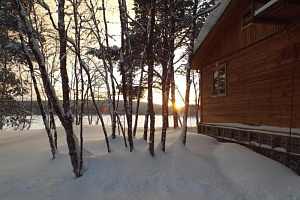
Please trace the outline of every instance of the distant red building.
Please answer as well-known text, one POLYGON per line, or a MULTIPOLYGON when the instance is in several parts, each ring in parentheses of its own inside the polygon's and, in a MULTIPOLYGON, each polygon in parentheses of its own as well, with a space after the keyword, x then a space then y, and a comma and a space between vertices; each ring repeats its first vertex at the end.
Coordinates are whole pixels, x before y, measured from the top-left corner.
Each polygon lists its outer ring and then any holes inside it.
POLYGON ((103 113, 108 114, 109 112, 109 107, 104 107, 102 110, 103 113))

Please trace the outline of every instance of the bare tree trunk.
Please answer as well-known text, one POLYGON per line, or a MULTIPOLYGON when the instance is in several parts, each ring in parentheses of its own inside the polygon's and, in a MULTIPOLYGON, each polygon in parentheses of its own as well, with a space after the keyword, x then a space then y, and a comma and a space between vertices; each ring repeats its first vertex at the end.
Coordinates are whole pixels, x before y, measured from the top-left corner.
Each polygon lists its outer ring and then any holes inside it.
MULTIPOLYGON (((92 14, 92 19, 95 26, 96 30, 94 33, 96 37, 102 52, 103 52, 102 59, 103 63, 105 67, 105 77, 104 75, 106 85, 107 87, 107 92, 109 104, 109 108, 111 117, 112 127, 112 137, 115 138, 116 120, 116 114, 115 93, 114 77, 113 72, 113 66, 110 55, 105 51, 107 51, 103 45, 102 42, 100 32, 101 34, 101 30, 99 28, 98 24, 98 19, 96 19, 95 8, 93 2, 90 0, 90 5, 86 4, 92 14), (109 83, 108 79, 108 75, 107 71, 110 71, 111 84, 112 90, 112 95, 111 95, 109 83), (109 68, 107 65, 106 58, 108 60, 109 68)), ((105 27, 105 37, 107 48, 109 47, 108 32, 106 17, 105 7, 104 5, 104 1, 102 1, 103 18, 105 27)))
MULTIPOLYGON (((27 130, 29 130, 31 126, 33 115, 33 87, 32 86, 33 84, 31 80, 30 85, 30 115, 29 124, 27 128, 27 130)), ((1 117, 0 119, 1 121, 1 117)))
POLYGON ((127 149, 127 144, 126 140, 125 131, 123 128, 122 124, 120 120, 120 118, 118 114, 116 114, 116 115, 118 122, 119 126, 121 129, 124 141, 125 146, 127 149))
MULTIPOLYGON (((114 80, 113 63, 112 65, 111 57, 108 55, 107 57, 110 68, 110 74, 112 93, 112 100, 111 98, 112 109, 111 107, 109 108, 113 110, 110 111, 111 115, 111 119, 112 133, 112 137, 115 138, 116 126, 116 101, 115 96, 116 96, 114 80)), ((106 16, 104 1, 105 0, 102 0, 103 16, 105 31, 105 37, 107 49, 109 47, 108 30, 106 16)))
POLYGON ((149 146, 149 150, 151 155, 154 156, 154 144, 155 124, 155 115, 153 105, 153 96, 152 92, 153 76, 154 61, 153 48, 154 29, 155 23, 155 14, 156 0, 152 0, 154 1, 151 1, 151 20, 149 36, 148 41, 148 51, 147 55, 149 63, 148 66, 148 101, 150 120, 150 129, 149 146))
POLYGON ((32 61, 30 57, 30 55, 24 42, 23 35, 21 28, 21 23, 19 20, 19 35, 21 42, 23 51, 25 54, 26 60, 28 64, 31 73, 31 77, 34 85, 35 93, 36 91, 37 100, 41 113, 44 124, 45 129, 47 133, 51 150, 53 158, 53 159, 55 158, 56 148, 55 149, 52 133, 50 127, 48 123, 47 118, 45 111, 40 94, 35 76, 34 71, 34 69, 32 61))
MULTIPOLYGON (((197 90, 197 85, 195 81, 196 79, 195 73, 194 71, 192 81, 194 89, 195 97, 196 111, 195 110, 196 122, 196 126, 198 126, 199 120, 199 113, 198 115, 199 109, 199 96, 197 90)), ((199 90, 200 92, 200 88, 199 86, 199 90)), ((200 82, 200 79, 199 80, 200 82)))
MULTIPOLYGON (((21 71, 21 67, 19 63, 18 65, 19 69, 19 73, 20 83, 22 93, 21 96, 21 100, 22 106, 24 101, 23 90, 23 81, 21 71)), ((20 123, 21 127, 21 130, 25 130, 24 129, 26 125, 26 120, 27 122, 26 117, 27 117, 25 114, 24 119, 22 126, 20 123)))
MULTIPOLYGON (((79 173, 80 177, 83 173, 82 171, 83 167, 83 123, 84 101, 84 81, 82 68, 81 64, 79 70, 81 81, 81 99, 80 112, 80 116, 78 117, 78 104, 79 88, 77 70, 77 58, 80 62, 81 33, 81 25, 82 24, 78 25, 78 8, 80 4, 80 1, 76 0, 72 2, 73 9, 73 13, 75 26, 75 46, 74 46, 76 54, 75 55, 75 67, 74 71, 75 79, 75 100, 76 123, 77 125, 79 117, 80 125, 80 143, 79 164, 79 173)), ((87 92, 87 97, 88 95, 88 90, 87 92)))
MULTIPOLYGON (((107 95, 109 106, 110 115, 111 119, 112 131, 112 137, 114 140, 115 136, 115 112, 113 106, 113 104, 111 96, 110 87, 108 78, 108 74, 107 70, 105 70, 105 81, 107 88, 107 95)), ((106 69, 108 69, 108 67, 104 58, 103 57, 103 61, 105 68, 106 69)), ((103 50, 104 52, 106 51, 104 50, 103 50)), ((106 53, 103 54, 106 55, 106 53)))
MULTIPOLYGON (((68 90, 69 90, 67 74, 65 63, 65 58, 66 54, 65 47, 65 42, 61 41, 61 54, 60 58, 61 62, 61 71, 62 79, 64 90, 63 92, 66 99, 64 99, 64 106, 65 112, 61 107, 57 97, 51 84, 46 70, 44 57, 38 46, 37 42, 32 31, 32 26, 29 20, 27 19, 25 10, 19 0, 14 0, 16 6, 17 6, 20 18, 28 36, 29 46, 37 61, 38 62, 44 87, 46 91, 49 95, 50 99, 53 103, 54 108, 65 130, 66 134, 69 153, 75 176, 78 177, 80 176, 78 169, 78 159, 76 151, 76 142, 74 138, 74 135, 72 123, 72 115, 69 109, 69 101, 68 97, 69 93, 68 90)), ((60 0, 58 8, 59 12, 60 29, 59 27, 61 37, 66 37, 64 27, 64 0, 60 0)), ((60 38, 63 40, 65 38, 60 38)))
MULTIPOLYGON (((100 87, 98 87, 97 94, 97 106, 100 106, 100 87)), ((99 120, 100 120, 99 116, 97 116, 96 126, 97 125, 99 124, 99 120)))
MULTIPOLYGON (((162 151, 166 152, 165 151, 166 133, 168 126, 168 103, 170 87, 170 83, 172 78, 172 73, 174 54, 174 40, 175 22, 175 18, 174 13, 171 12, 170 15, 171 15, 170 22, 170 28, 171 28, 168 39, 169 53, 168 71, 167 73, 165 89, 163 109, 163 123, 161 139, 162 145, 162 151)), ((167 2, 165 4, 165 10, 169 10, 167 2)), ((170 2, 170 6, 174 4, 173 0, 171 0, 170 2)), ((166 19, 165 19, 168 25, 168 16, 166 16, 166 19)))
POLYGON ((68 74, 66 66, 67 66, 67 50, 66 52, 67 44, 67 35, 65 27, 65 0, 62 0, 58 1, 58 26, 60 42, 60 53, 59 57, 60 61, 60 69, 62 82, 63 98, 64 119, 65 123, 65 128, 67 135, 67 141, 69 149, 69 154, 71 158, 73 166, 74 166, 74 172, 76 176, 80 176, 78 169, 78 159, 76 151, 76 143, 74 139, 74 134, 72 122, 73 122, 72 113, 70 107, 70 102, 69 93, 70 95, 69 85, 68 74))
POLYGON ((148 138, 147 134, 148 132, 148 126, 149 112, 149 103, 147 103, 147 107, 145 115, 144 126, 144 132, 143 137, 146 142, 148 138))
POLYGON ((142 87, 143 76, 144 70, 145 57, 146 53, 146 48, 148 47, 145 47, 144 50, 142 59, 141 70, 141 74, 139 82, 139 87, 137 95, 137 101, 136 110, 135 115, 136 113, 135 120, 135 121, 133 133, 134 137, 136 134, 138 120, 139 110, 140 99, 142 87))
POLYGON ((202 110, 200 110, 201 98, 202 98, 201 93, 201 87, 202 89, 201 84, 202 84, 201 81, 202 83, 201 77, 201 73, 202 73, 200 69, 199 78, 199 91, 198 96, 197 109, 197 113, 199 113, 197 124, 198 127, 198 124, 202 121, 201 116, 201 114, 202 110))
POLYGON ((127 9, 125 0, 118 0, 120 13, 121 31, 121 40, 120 65, 120 69, 122 77, 122 90, 124 102, 124 106, 126 109, 126 114, 128 129, 127 127, 128 133, 128 138, 130 150, 130 152, 133 150, 134 146, 133 147, 132 130, 132 93, 131 95, 132 89, 132 76, 131 55, 131 50, 130 37, 128 31, 127 9), (125 38, 126 35, 126 40, 125 38), (128 95, 128 100, 127 98, 128 95))
POLYGON ((57 150, 57 132, 55 120, 53 110, 52 106, 53 108, 51 101, 48 101, 48 106, 50 118, 50 125, 51 123, 50 128, 52 128, 54 131, 54 143, 57 150))
MULTIPOLYGON (((162 86, 162 117, 164 114, 164 110, 167 110, 167 113, 169 113, 168 109, 168 105, 166 108, 165 103, 165 99, 169 97, 165 97, 166 94, 167 96, 166 92, 167 78, 166 79, 168 72, 168 62, 163 61, 162 63, 161 61, 162 65, 162 78, 161 82, 162 86)), ((169 120, 167 117, 166 119, 162 118, 162 120, 163 124, 165 119, 166 120, 165 122, 166 124, 167 129, 169 126, 169 120)))
POLYGON ((107 132, 105 126, 104 120, 103 119, 102 114, 98 107, 94 96, 94 91, 93 93, 92 87, 90 75, 87 69, 87 68, 84 63, 81 59, 82 58, 79 58, 80 62, 80 64, 83 68, 85 71, 87 75, 90 91, 92 100, 95 107, 98 115, 100 119, 101 124, 103 129, 104 134, 107 146, 107 149, 109 153, 110 151, 109 141, 108 139, 107 132))
POLYGON ((81 56, 77 48, 77 55, 79 60, 80 66, 81 67, 85 70, 88 80, 88 86, 90 90, 91 96, 93 103, 93 104, 95 108, 101 123, 102 127, 106 142, 107 146, 108 153, 109 151, 110 153, 110 147, 108 138, 107 133, 105 126, 104 120, 103 119, 102 114, 97 105, 97 103, 95 99, 93 90, 92 89, 92 81, 87 67, 85 63, 81 58, 81 56))
POLYGON ((186 66, 186 81, 187 87, 186 85, 185 102, 185 108, 183 117, 183 121, 182 138, 184 146, 186 144, 187 126, 187 121, 189 109, 189 97, 191 81, 190 79, 191 65, 192 58, 194 49, 195 31, 196 18, 197 12, 198 0, 194 0, 193 11, 193 21, 191 25, 190 32, 190 39, 189 37, 190 42, 188 52, 188 62, 186 66))
POLYGON ((88 85, 87 91, 87 95, 86 99, 87 103, 88 121, 89 125, 93 124, 92 123, 92 118, 91 120, 92 116, 91 118, 90 108, 89 99, 88 89, 89 91, 89 87, 88 85))
POLYGON ((77 71, 77 56, 75 56, 75 65, 74 69, 75 83, 75 89, 74 96, 75 101, 74 105, 75 111, 75 124, 78 125, 79 125, 79 114, 78 110, 79 104, 79 86, 78 82, 79 83, 77 71))
POLYGON ((176 105, 175 90, 175 82, 174 71, 174 67, 173 65, 172 70, 171 75, 172 73, 171 82, 171 97, 173 112, 173 113, 174 129, 178 127, 178 113, 176 105))
MULTIPOLYGON (((169 113, 168 108, 168 102, 166 105, 166 99, 170 98, 169 97, 167 89, 168 79, 168 62, 169 58, 167 57, 171 54, 169 54, 167 49, 168 49, 169 40, 168 39, 168 33, 167 28, 164 29, 163 44, 163 57, 160 62, 161 62, 162 68, 162 110, 162 114, 163 118, 162 119, 163 127, 166 126, 166 128, 169 128, 169 121, 168 117, 164 117, 164 115, 169 113)), ((165 16, 164 14, 165 25, 168 26, 168 15, 169 11, 168 6, 168 1, 165 1, 164 8, 165 16)))
MULTIPOLYGON (((5 104, 4 102, 6 101, 5 94, 6 88, 7 66, 7 57, 5 52, 4 54, 4 48, 2 51, 2 55, 5 55, 3 56, 4 58, 4 76, 2 84, 1 101, 2 101, 0 107, 1 105, 1 110, 3 110, 3 112, 5 108, 5 104)), ((0 113, 0 130, 2 130, 4 125, 5 117, 1 111, 0 113)))
MULTIPOLYGON (((53 107, 52 102, 51 102, 48 94, 45 95, 47 95, 48 103, 48 107, 50 119, 50 129, 51 127, 54 131, 54 141, 56 149, 57 149, 57 132, 55 120, 53 111, 53 107)), ((53 70, 52 68, 50 75, 50 81, 52 85, 53 82, 53 78, 54 80, 53 75, 54 77, 53 73, 53 70)))
POLYGON ((162 145, 162 150, 165 151, 166 134, 166 133, 168 126, 168 101, 169 97, 170 83, 170 79, 168 77, 170 77, 171 74, 169 72, 167 78, 166 83, 166 88, 164 96, 163 113, 163 123, 161 139, 162 145))
MULTIPOLYGON (((80 73, 79 71, 81 78, 81 97, 80 114, 79 118, 80 126, 80 148, 81 146, 80 155, 80 163, 79 170, 80 174, 82 174, 83 162, 83 122, 84 106, 84 82, 82 66, 80 64, 80 73)), ((79 44, 79 42, 77 42, 77 47, 79 44)), ((77 94, 78 96, 78 93, 77 94)))
POLYGON ((83 94, 84 89, 84 85, 83 82, 84 84, 82 73, 82 67, 80 70, 82 82, 82 89, 81 96, 81 100, 80 117, 79 115, 80 121, 80 149, 79 166, 79 171, 80 175, 82 175, 83 161, 83 122, 82 118, 83 120, 84 104, 84 92, 83 94))
MULTIPOLYGON (((175 11, 171 12, 170 25, 169 47, 169 66, 170 74, 171 94, 171 98, 173 113, 174 129, 178 127, 178 114, 176 105, 175 92, 175 84, 174 65, 174 58, 175 52, 174 54, 175 48, 175 13, 172 13, 175 11)), ((173 0, 170 3, 171 5, 174 4, 173 0)))
MULTIPOLYGON (((108 152, 110 152, 109 140, 108 139, 107 132, 105 126, 104 120, 103 119, 102 114, 97 105, 97 103, 94 96, 94 92, 92 88, 92 80, 90 75, 89 70, 87 66, 83 60, 82 61, 80 50, 80 31, 79 33, 76 27, 77 37, 79 37, 78 40, 77 46, 74 42, 74 41, 68 38, 67 38, 70 43, 72 44, 75 49, 76 56, 77 56, 79 61, 80 67, 84 69, 86 73, 88 81, 88 86, 87 90, 90 89, 90 93, 92 100, 94 106, 100 119, 102 127, 106 142, 108 152)), ((74 17, 75 22, 75 26, 78 27, 77 17, 74 17)), ((81 120, 82 122, 82 119, 81 120)))

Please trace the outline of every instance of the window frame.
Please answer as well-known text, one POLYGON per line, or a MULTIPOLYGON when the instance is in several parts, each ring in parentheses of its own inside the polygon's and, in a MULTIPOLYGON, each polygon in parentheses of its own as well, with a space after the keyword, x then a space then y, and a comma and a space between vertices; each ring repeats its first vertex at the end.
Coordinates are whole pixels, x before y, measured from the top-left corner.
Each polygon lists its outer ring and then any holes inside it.
POLYGON ((247 28, 253 25, 253 12, 250 6, 249 8, 245 9, 241 14, 241 31, 242 31, 247 28), (245 23, 244 24, 246 14, 248 14, 248 12, 250 16, 249 17, 249 22, 245 23))
POLYGON ((225 63, 223 64, 222 64, 218 66, 211 69, 211 86, 212 84, 211 91, 211 97, 226 97, 227 91, 227 64, 225 63), (220 73, 221 69, 223 69, 224 67, 225 73, 225 89, 224 93, 220 93, 220 73), (215 88, 214 83, 214 75, 217 70, 218 72, 218 86, 217 84, 218 89, 218 93, 216 95, 214 92, 215 88))

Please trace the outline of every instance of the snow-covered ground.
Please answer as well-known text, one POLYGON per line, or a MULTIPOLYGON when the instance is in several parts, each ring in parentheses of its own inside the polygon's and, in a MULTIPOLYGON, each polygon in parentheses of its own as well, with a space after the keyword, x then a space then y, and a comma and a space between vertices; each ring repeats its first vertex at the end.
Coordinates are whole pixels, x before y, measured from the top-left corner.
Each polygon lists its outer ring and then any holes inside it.
MULTIPOLYGON (((30 128, 30 130, 39 129, 43 128, 43 124, 42 117, 39 115, 34 115, 32 119, 33 119, 30 128)), ((162 115, 155 115, 155 126, 158 127, 162 127, 162 115)), ((144 127, 144 121, 145 117, 144 115, 140 115, 139 114, 138 119, 137 127, 144 127)), ((189 127, 190 126, 196 126, 196 118, 194 117, 189 117, 187 121, 189 127)), ((110 115, 105 114, 104 116, 103 114, 103 118, 105 125, 109 125, 111 124, 110 115)), ((97 116, 95 115, 93 116, 92 117, 92 124, 96 124, 97 120, 97 116)), ((83 120, 84 124, 89 124, 88 117, 86 116, 84 116, 83 120)), ((126 119, 124 117, 124 115, 122 115, 121 117, 120 115, 120 120, 124 125, 124 120, 126 123, 126 119)), ((62 126, 61 125, 57 116, 55 117, 56 121, 56 125, 58 126, 62 126)), ((170 115, 169 120, 170 125, 174 124, 173 123, 173 116, 172 118, 170 115)), ((4 126, 4 130, 11 130, 14 128, 10 127, 4 126)), ((135 115, 133 115, 133 124, 135 120, 135 115)), ((28 115, 27 119, 31 118, 28 115)), ((182 120, 183 120, 182 116, 181 119, 182 120)), ((98 123, 100 124, 100 120, 98 123)))
MULTIPOLYGON (((106 153, 106 146, 100 126, 85 125, 84 143, 85 153, 85 171, 82 177, 75 179, 71 169, 71 165, 67 149, 64 131, 59 127, 58 149, 60 150, 53 161, 45 131, 39 129, 28 131, 0 131, 0 200, 15 199, 25 200, 56 199, 62 200, 77 199, 89 199, 106 200, 118 199, 122 200, 141 199, 176 199, 207 200, 220 199, 225 200, 240 199, 271 200, 278 199, 287 200, 300 199, 300 177, 284 166, 272 160, 262 156, 242 146, 236 144, 220 143, 214 139, 207 136, 195 134, 196 129, 190 129, 188 134, 186 147, 181 144, 180 129, 169 129, 167 136, 167 148, 165 154, 160 150, 159 145, 161 128, 156 130, 156 144, 155 157, 151 157, 147 148, 149 144, 142 139, 142 128, 134 139, 135 150, 131 153, 124 146, 121 135, 115 139, 109 138, 112 149, 111 153, 106 153)), ((78 127, 75 128, 78 133, 78 127)))

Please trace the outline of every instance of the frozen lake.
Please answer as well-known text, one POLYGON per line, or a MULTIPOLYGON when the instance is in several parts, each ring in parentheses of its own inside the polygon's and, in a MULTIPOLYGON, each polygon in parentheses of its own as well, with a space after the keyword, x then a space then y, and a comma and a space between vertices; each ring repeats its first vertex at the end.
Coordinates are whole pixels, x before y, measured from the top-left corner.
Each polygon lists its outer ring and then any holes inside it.
MULTIPOLYGON (((41 129, 45 128, 44 127, 42 119, 43 118, 39 115, 35 115, 34 114, 32 123, 30 129, 30 130, 41 129)), ((162 127, 162 115, 156 115, 155 118, 155 127, 162 127)), ((194 117, 189 117, 188 120, 188 126, 191 127, 195 127, 196 125, 196 118, 194 117)), ((138 127, 144 127, 144 122, 145 116, 143 115, 139 115, 138 120, 138 127)), ((103 115, 103 117, 105 125, 109 126, 111 123, 110 116, 108 115, 103 115)), ((97 117, 98 116, 94 115, 92 117, 92 124, 94 124, 95 125, 97 121, 97 117)), ((171 128, 173 125, 173 116, 169 117, 169 124, 171 128)), ((84 124, 89 124, 88 116, 84 116, 84 124)), ((61 124, 58 118, 59 117, 55 117, 56 123, 57 126, 61 126, 61 124)), ((123 114, 122 116, 121 114, 120 119, 123 125, 124 124, 124 120, 126 120, 126 119, 123 114)), ((7 127, 5 127, 4 130, 9 130, 13 128, 7 127)), ((135 116, 134 114, 133 117, 133 123, 134 125, 135 116)), ((100 121, 98 122, 99 126, 101 124, 100 121)), ((181 120, 183 120, 182 118, 181 116, 181 120)))

